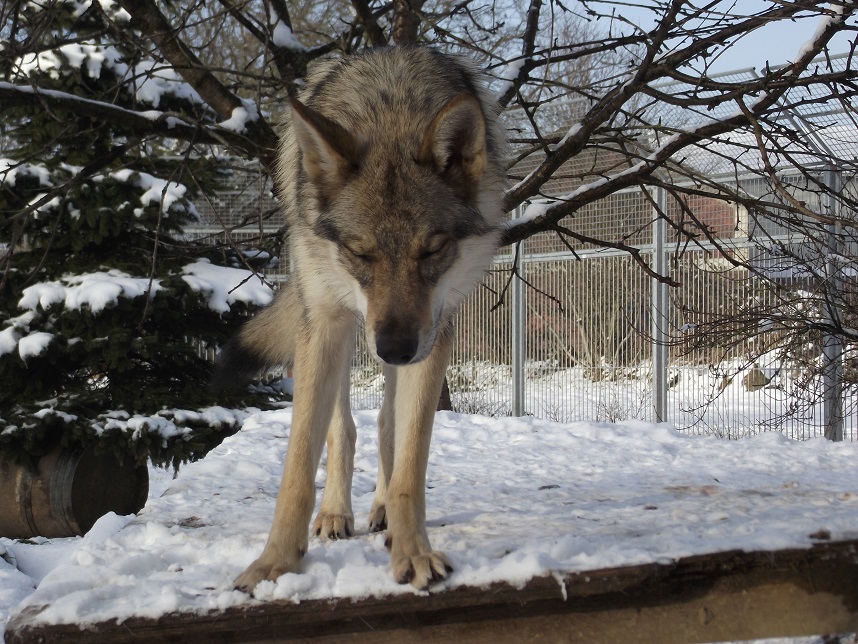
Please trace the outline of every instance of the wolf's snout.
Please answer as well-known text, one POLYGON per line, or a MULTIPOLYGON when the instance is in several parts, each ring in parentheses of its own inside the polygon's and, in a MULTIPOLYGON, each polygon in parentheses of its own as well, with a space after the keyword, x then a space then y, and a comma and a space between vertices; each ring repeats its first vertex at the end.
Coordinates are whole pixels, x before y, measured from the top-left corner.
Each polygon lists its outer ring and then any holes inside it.
POLYGON ((390 365, 404 365, 410 363, 417 354, 419 343, 416 335, 399 333, 381 333, 376 336, 376 353, 381 360, 390 365))

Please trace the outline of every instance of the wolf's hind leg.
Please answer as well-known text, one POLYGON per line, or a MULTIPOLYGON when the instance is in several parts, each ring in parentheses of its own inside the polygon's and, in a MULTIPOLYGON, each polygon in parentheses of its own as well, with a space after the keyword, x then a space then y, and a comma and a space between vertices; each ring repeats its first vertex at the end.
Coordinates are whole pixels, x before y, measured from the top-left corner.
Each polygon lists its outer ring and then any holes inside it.
POLYGON ((315 476, 334 408, 340 392, 343 371, 348 368, 348 358, 351 354, 350 347, 343 342, 343 337, 353 337, 352 316, 328 315, 320 319, 302 319, 297 335, 295 362, 295 381, 293 417, 281 484, 276 501, 273 524, 263 552, 234 582, 236 588, 249 592, 263 579, 275 580, 284 573, 296 571, 308 546, 309 524, 315 500, 315 476))
POLYGON ((394 463, 386 496, 386 509, 392 573, 398 582, 411 584, 420 589, 445 578, 452 569, 444 553, 432 550, 425 524, 425 482, 433 420, 450 352, 451 343, 449 328, 441 332, 430 355, 420 363, 399 368, 396 379, 394 463))
POLYGON ((350 407, 349 394, 351 357, 349 357, 343 370, 339 394, 327 436, 327 453, 326 482, 319 511, 313 523, 312 530, 321 540, 350 538, 354 533, 354 519, 351 496, 356 437, 356 430, 350 407))

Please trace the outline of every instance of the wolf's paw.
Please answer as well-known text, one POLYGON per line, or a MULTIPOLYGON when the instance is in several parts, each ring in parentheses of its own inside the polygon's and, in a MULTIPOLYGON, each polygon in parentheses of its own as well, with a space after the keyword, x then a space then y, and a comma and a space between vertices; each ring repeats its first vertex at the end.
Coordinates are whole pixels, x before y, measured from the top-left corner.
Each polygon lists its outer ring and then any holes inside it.
POLYGON ((330 539, 343 539, 348 538, 354 535, 354 521, 353 516, 342 514, 332 514, 324 513, 320 511, 313 523, 312 527, 313 533, 323 541, 330 539))
POLYGON ((444 580, 453 570, 445 554, 438 551, 431 551, 426 553, 412 556, 403 556, 391 561, 392 570, 394 578, 400 584, 409 583, 418 589, 423 590, 433 584, 444 580))
POLYGON ((386 510, 384 504, 376 505, 374 503, 369 515, 369 527, 371 532, 380 532, 385 530, 387 526, 386 510))
POLYGON ((300 552, 296 557, 276 558, 264 553, 233 581, 233 585, 235 589, 251 594, 259 582, 265 580, 275 580, 285 573, 297 571, 301 557, 300 552))

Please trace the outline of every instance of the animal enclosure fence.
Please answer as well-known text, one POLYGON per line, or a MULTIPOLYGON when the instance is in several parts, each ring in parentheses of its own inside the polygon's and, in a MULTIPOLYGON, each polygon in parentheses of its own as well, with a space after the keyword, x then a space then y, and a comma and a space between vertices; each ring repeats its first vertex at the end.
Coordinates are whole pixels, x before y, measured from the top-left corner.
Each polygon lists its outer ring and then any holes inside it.
MULTIPOLYGON (((801 306, 809 285, 800 271, 777 265, 777 258, 748 231, 756 225, 742 210, 709 198, 694 204, 696 215, 720 233, 718 243, 688 245, 670 239, 652 206, 667 195, 628 190, 596 203, 577 217, 605 238, 612 235, 634 244, 644 262, 680 284, 673 288, 652 279, 627 253, 586 246, 572 249, 542 233, 497 256, 481 287, 465 304, 457 320, 456 343, 447 376, 454 410, 493 415, 530 415, 564 421, 611 421, 637 419, 668 422, 685 431, 731 437, 776 430, 798 439, 821 435, 835 422, 848 440, 856 440, 856 393, 854 384, 840 382, 832 393, 825 378, 812 368, 825 338, 809 339, 802 356, 779 344, 779 332, 765 329, 766 321, 758 312, 801 306), (726 259, 728 252, 749 266, 763 267, 762 277, 726 259), (828 398, 838 396, 837 418, 832 419, 828 398), (707 337, 712 319, 720 320, 718 333, 707 337), (748 323, 761 327, 748 333, 748 323)), ((353 402, 356 407, 376 407, 381 403, 381 372, 361 345, 355 360, 353 402)), ((776 230, 766 231, 769 242, 802 244, 776 230)), ((765 182, 752 177, 741 187, 750 193, 766 191, 765 182)))
MULTIPOLYGON (((765 332, 765 316, 753 318, 751 312, 806 306, 807 279, 771 251, 773 247, 806 243, 769 222, 766 229, 741 208, 701 196, 688 205, 710 229, 719 244, 684 244, 671 237, 654 215, 654 203, 677 209, 666 195, 631 189, 586 206, 568 225, 584 235, 633 244, 646 264, 679 283, 677 288, 655 283, 627 253, 581 244, 570 249, 558 238, 544 232, 500 253, 479 289, 466 301, 458 317, 453 357, 447 375, 454 410, 492 415, 530 415, 564 421, 664 420, 685 431, 731 437, 775 429, 798 439, 824 434, 834 412, 846 440, 856 440, 856 384, 854 358, 843 358, 833 385, 814 368, 826 340, 819 337, 797 352, 778 345, 778 332, 765 332), (736 320, 733 336, 723 330, 709 338, 708 322, 732 318, 736 320), (727 260, 727 253, 762 272, 766 280, 727 260), (745 334, 747 324, 757 324, 759 332, 745 334)), ((219 195, 226 205, 217 221, 209 221, 204 207, 202 225, 188 233, 223 238, 223 227, 254 219, 252 211, 269 212, 275 202, 252 195, 267 194, 264 186, 219 195)), ((360 332, 352 377, 352 402, 355 409, 380 407, 383 383, 380 369, 365 349, 360 332)), ((251 246, 272 222, 258 222, 255 233, 239 227, 230 234, 235 242, 247 236, 251 246)), ((762 178, 752 177, 741 182, 744 192, 762 197, 770 188, 762 178)), ((811 190, 801 195, 810 208, 825 208, 811 190)), ((288 278, 286 264, 267 275, 274 282, 288 278)), ((800 188, 799 176, 782 179, 800 188)), ((855 190, 854 182, 846 181, 843 190, 855 190)))
MULTIPOLYGON (((761 165, 750 158, 737 165, 732 154, 757 155, 755 141, 730 148, 729 139, 693 152, 700 157, 686 160, 712 181, 686 192, 681 200, 664 189, 627 189, 586 205, 562 223, 582 238, 594 238, 635 247, 640 262, 679 285, 670 287, 650 277, 630 254, 541 233, 499 254, 479 289, 466 301, 458 317, 456 340, 447 378, 454 410, 495 415, 532 415, 559 420, 612 421, 634 419, 669 422, 684 431, 734 437, 773 429, 799 439, 820 435, 858 440, 858 348, 820 330, 832 318, 829 328, 858 329, 858 239, 855 232, 855 212, 838 213, 837 194, 855 204, 854 122, 838 116, 845 109, 832 99, 824 108, 798 101, 780 117, 786 129, 801 133, 808 147, 780 164, 776 181, 758 170, 737 176, 738 169, 761 165), (770 207, 790 197, 811 213, 827 213, 832 220, 852 222, 841 230, 816 230, 812 239, 794 232, 814 227, 788 227, 776 213, 749 213, 744 207, 706 193, 721 184, 770 207), (667 226, 666 219, 701 233, 694 242, 667 226), (839 159, 844 168, 825 166, 839 159), (806 333, 795 326, 810 321, 806 333)), ((219 203, 198 205, 204 221, 191 233, 256 247, 284 225, 271 193, 271 183, 258 168, 245 168, 246 181, 237 175, 225 177, 229 189, 218 193, 219 203)), ((546 195, 567 195, 589 180, 599 180, 602 165, 615 172, 625 162, 615 149, 573 160, 544 187, 546 195)), ((359 335, 352 377, 352 401, 354 408, 375 408, 381 404, 382 376, 359 335)), ((288 261, 267 274, 274 282, 288 278, 288 261)), ((755 72, 742 70, 722 77, 735 83, 755 72)), ((848 57, 834 56, 826 62, 844 70, 848 57)), ((513 169, 524 177, 533 167, 513 169)), ((268 250, 276 254, 279 233, 268 250)), ((692 118, 685 112, 670 117, 692 118)))

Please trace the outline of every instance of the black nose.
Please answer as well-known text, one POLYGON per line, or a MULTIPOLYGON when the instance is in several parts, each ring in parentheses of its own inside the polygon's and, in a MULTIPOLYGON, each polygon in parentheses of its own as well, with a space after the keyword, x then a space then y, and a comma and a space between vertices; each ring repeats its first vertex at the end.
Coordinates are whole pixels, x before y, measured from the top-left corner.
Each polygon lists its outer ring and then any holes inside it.
POLYGON ((390 365, 401 365, 408 364, 416 355, 418 347, 418 341, 416 337, 411 335, 395 334, 379 334, 376 338, 376 351, 379 358, 386 363, 390 365))

